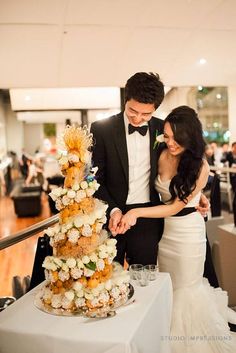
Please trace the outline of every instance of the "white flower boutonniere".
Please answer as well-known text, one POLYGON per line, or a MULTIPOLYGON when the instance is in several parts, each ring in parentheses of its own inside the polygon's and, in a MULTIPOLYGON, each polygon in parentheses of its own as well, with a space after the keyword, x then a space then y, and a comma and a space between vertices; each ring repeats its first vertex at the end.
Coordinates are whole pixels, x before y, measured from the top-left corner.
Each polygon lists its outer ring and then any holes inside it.
POLYGON ((159 144, 160 143, 164 142, 164 134, 159 134, 158 136, 158 131, 156 131, 156 136, 155 141, 153 147, 154 150, 159 144))

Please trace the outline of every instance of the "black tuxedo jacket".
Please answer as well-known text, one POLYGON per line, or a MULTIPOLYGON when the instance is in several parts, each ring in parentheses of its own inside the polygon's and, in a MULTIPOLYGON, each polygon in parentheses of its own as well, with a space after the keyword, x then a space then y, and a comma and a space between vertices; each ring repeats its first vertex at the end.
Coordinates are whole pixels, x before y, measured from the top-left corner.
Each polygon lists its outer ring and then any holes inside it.
MULTIPOLYGON (((128 171, 128 159, 124 120, 123 113, 120 113, 104 120, 94 122, 91 126, 91 131, 93 134, 94 142, 92 158, 93 166, 97 166, 99 168, 96 175, 101 188, 95 193, 97 197, 105 201, 109 204, 108 213, 115 207, 120 208, 123 212, 125 207, 128 193, 129 178, 128 171)), ((160 145, 153 149, 156 135, 163 134, 163 121, 157 118, 152 117, 148 124, 149 125, 150 141, 150 162, 151 166, 150 179, 150 200, 153 206, 160 203, 159 196, 154 187, 154 181, 157 174, 157 161, 161 150, 160 145)))

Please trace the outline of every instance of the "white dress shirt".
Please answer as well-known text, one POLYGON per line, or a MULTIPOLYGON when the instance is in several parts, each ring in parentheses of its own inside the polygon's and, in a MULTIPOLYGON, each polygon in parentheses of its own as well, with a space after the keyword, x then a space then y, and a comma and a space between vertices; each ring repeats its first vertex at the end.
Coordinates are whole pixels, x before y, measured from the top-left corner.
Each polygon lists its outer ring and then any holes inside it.
MULTIPOLYGON (((150 171, 150 136, 148 131, 144 137, 137 131, 131 134, 128 133, 128 129, 129 121, 125 113, 124 115, 125 129, 126 135, 128 158, 128 164, 129 169, 128 173, 129 177, 129 186, 127 199, 126 204, 146 203, 150 201, 150 191, 149 187, 150 171)), ((141 125, 147 125, 146 123, 141 125)))

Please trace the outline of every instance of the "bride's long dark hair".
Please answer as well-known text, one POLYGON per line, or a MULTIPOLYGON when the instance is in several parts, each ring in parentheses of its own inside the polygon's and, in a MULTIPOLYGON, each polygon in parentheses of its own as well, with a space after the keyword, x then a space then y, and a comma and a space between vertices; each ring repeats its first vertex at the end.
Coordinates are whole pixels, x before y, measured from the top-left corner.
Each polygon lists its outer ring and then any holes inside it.
POLYGON ((196 181, 200 172, 205 149, 205 142, 203 136, 202 126, 196 112, 191 108, 187 106, 180 106, 172 110, 173 111, 165 118, 165 123, 169 123, 173 132, 174 138, 177 143, 185 149, 181 156, 177 170, 177 174, 172 179, 170 185, 171 201, 177 197, 186 203, 188 197, 196 187, 196 181))

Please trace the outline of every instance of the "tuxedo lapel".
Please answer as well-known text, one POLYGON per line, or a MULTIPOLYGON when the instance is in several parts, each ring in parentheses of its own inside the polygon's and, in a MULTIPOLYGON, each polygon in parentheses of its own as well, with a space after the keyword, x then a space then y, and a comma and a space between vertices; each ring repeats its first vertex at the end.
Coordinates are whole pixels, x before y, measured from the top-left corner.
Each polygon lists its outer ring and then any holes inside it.
POLYGON ((152 183, 157 173, 157 148, 153 148, 154 146, 156 135, 156 128, 154 125, 154 123, 153 118, 149 121, 149 125, 150 143, 150 164, 151 168, 150 175, 150 182, 152 183))
POLYGON ((120 113, 114 117, 113 130, 113 137, 120 160, 124 171, 125 177, 128 183, 128 159, 127 146, 124 121, 123 113, 120 113))

